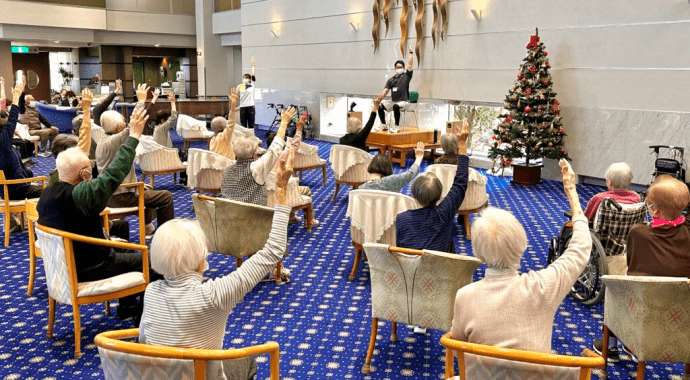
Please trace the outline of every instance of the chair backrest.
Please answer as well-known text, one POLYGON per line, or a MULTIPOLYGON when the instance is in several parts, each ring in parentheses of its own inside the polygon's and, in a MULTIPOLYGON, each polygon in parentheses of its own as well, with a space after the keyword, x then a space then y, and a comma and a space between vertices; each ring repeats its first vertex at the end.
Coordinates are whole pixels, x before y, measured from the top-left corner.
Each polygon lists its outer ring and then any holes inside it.
MULTIPOLYGON (((488 201, 489 197, 486 190, 487 178, 472 168, 468 169, 468 185, 463 202, 458 210, 471 210, 482 206, 488 201)), ((457 169, 457 165, 443 164, 432 164, 427 167, 425 171, 433 173, 441 181, 442 187, 442 195, 439 203, 443 200, 449 191, 453 183, 457 169)))
POLYGON ((238 349, 219 350, 182 348, 163 346, 155 346, 121 340, 137 338, 139 334, 139 329, 112 331, 98 334, 95 338, 102 364, 105 380, 140 379, 148 380, 165 379, 188 379, 205 380, 208 361, 235 359, 264 354, 270 354, 270 380, 279 380, 279 344, 274 342, 238 349))
POLYGON ((195 212, 198 220, 205 234, 209 250, 239 258, 252 255, 263 248, 269 236, 272 226, 272 221, 274 210, 268 207, 220 198, 212 198, 193 193, 192 198, 195 212))
POLYGON ((366 182, 369 176, 367 169, 372 157, 370 154, 360 149, 349 146, 336 144, 331 147, 329 158, 336 180, 348 182, 366 182))
POLYGON ((586 349, 582 356, 570 356, 511 349, 465 342, 452 339, 449 332, 441 338, 440 342, 446 349, 445 372, 445 378, 451 378, 454 374, 454 355, 458 357, 459 378, 463 380, 467 378, 476 379, 527 379, 531 380, 572 379, 591 379, 591 369, 604 366, 604 358, 586 349), (465 353, 470 354, 472 360, 471 365, 467 366, 465 353))
POLYGON ((96 144, 100 143, 101 140, 106 137, 106 136, 105 132, 103 128, 97 125, 92 125, 92 138, 96 144))
POLYGON ((625 253, 627 240, 629 234, 632 227, 637 224, 644 224, 647 220, 646 210, 644 202, 632 204, 619 204, 610 198, 605 198, 601 203, 596 213, 593 225, 593 229, 597 234, 607 256, 613 256, 625 253), (622 207, 619 211, 616 206, 622 207))
POLYGON ((142 138, 138 147, 137 148, 137 155, 140 167, 142 171, 161 171, 174 170, 184 168, 184 166, 179 158, 178 150, 175 148, 168 148, 156 142, 149 138, 142 138))
MULTIPOLYGON (((318 154, 318 148, 316 145, 308 144, 302 141, 295 155, 295 159, 293 167, 298 169, 301 168, 313 166, 321 164, 322 162, 318 154)), ((293 139, 288 137, 286 144, 288 146, 292 143, 293 139)))
POLYGON ((431 251, 420 251, 403 249, 382 244, 364 243, 364 249, 369 261, 371 275, 372 307, 372 317, 445 331, 450 331, 453 316, 455 295, 458 289, 472 282, 472 275, 482 262, 478 259, 468 256, 431 251))
POLYGON ((76 285, 76 271, 74 257, 71 253, 68 259, 65 239, 61 236, 44 231, 37 224, 36 234, 41 250, 46 278, 46 282, 49 295, 58 302, 68 304, 72 304, 72 296, 71 287, 76 285), (74 272, 74 279, 69 275, 74 272))
POLYGON ((418 203, 411 197, 398 193, 376 190, 358 190, 349 191, 349 198, 346 216, 351 218, 350 229, 352 239, 356 244, 373 243, 378 243, 392 245, 396 245, 395 222, 397 214, 412 209, 418 208, 418 203))
POLYGON ((204 132, 209 132, 205 121, 201 121, 187 115, 179 114, 177 124, 177 133, 184 138, 197 138, 204 137, 204 132))
POLYGON ((626 276, 604 275, 602 279, 606 287, 604 311, 604 324, 642 361, 654 361, 690 363, 690 285, 687 278, 641 276, 626 276))
POLYGON ((228 167, 234 164, 234 161, 212 151, 193 148, 189 148, 188 152, 187 163, 188 186, 193 189, 195 188, 208 189, 220 189, 220 185, 224 170, 228 167))

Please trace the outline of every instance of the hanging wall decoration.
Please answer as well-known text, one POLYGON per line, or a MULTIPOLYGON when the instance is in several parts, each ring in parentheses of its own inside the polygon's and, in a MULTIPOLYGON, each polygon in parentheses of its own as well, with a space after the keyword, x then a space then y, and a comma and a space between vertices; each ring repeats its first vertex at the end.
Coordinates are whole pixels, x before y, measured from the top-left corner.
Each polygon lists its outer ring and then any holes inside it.
POLYGON ((416 35, 417 41, 416 39, 415 52, 417 57, 418 67, 421 65, 421 51, 422 45, 424 38, 424 27, 425 7, 424 0, 414 0, 416 5, 417 15, 415 23, 416 35))
POLYGON ((380 5, 379 0, 374 0, 373 11, 374 20, 372 29, 372 33, 374 44, 374 55, 378 49, 379 43, 379 34, 380 20, 379 11, 380 5))
POLYGON ((383 15, 385 26, 385 35, 386 37, 389 30, 390 20, 390 12, 392 4, 392 0, 383 0, 383 15))
POLYGON ((432 30, 431 33, 434 48, 435 50, 437 39, 437 33, 439 25, 439 0, 433 0, 432 4, 433 16, 432 30))
POLYGON ((448 22, 449 16, 449 1, 447 0, 439 0, 439 3, 442 20, 442 27, 441 36, 442 40, 445 40, 445 37, 447 33, 448 22))
POLYGON ((400 48, 402 57, 405 57, 405 48, 408 30, 409 12, 409 0, 402 0, 402 11, 400 20, 401 32, 400 48))

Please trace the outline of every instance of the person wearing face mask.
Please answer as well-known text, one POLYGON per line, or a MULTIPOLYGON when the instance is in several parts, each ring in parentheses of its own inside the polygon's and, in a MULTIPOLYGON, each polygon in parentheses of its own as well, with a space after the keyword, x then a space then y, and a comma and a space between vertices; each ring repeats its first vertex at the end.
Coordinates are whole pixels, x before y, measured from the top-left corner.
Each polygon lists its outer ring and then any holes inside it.
POLYGON ((251 74, 247 73, 243 75, 243 83, 237 86, 237 92, 240 98, 240 124, 244 127, 254 129, 255 119, 254 83, 256 80, 254 59, 252 56, 251 63, 251 74))
POLYGON ((48 140, 52 145, 52 142, 59 133, 59 129, 53 126, 45 117, 40 114, 35 105, 35 101, 32 95, 26 95, 25 98, 20 99, 19 106, 20 117, 19 118, 19 122, 28 126, 30 135, 40 137, 40 153, 37 154, 42 157, 46 157, 51 155, 50 151, 47 150, 48 140))
POLYGON ((390 132, 397 132, 400 121, 400 109, 406 109, 409 105, 409 82, 411 81, 413 73, 413 53, 411 45, 408 45, 409 54, 408 57, 408 69, 405 71, 405 64, 403 60, 399 60, 395 62, 395 75, 388 79, 382 92, 378 98, 381 103, 378 109, 378 113, 382 124, 386 125, 385 117, 387 112, 394 111, 395 129, 390 132), (391 100, 383 100, 390 90, 391 94, 391 100))

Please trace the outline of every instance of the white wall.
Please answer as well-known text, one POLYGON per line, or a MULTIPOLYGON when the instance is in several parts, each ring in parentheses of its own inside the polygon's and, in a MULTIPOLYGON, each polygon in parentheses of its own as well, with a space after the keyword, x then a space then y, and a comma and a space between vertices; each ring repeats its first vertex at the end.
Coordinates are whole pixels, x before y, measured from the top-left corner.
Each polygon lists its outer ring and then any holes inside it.
MULTIPOLYGON (((433 49, 430 35, 432 18, 431 0, 425 0, 426 17, 423 59, 411 83, 411 90, 419 91, 421 102, 428 98, 501 103, 517 73, 531 35, 537 27, 549 53, 556 91, 563 106, 564 126, 568 135, 565 146, 572 154, 576 171, 587 176, 602 177, 608 163, 625 160, 632 164, 637 174, 634 182, 646 183, 653 164, 647 157, 647 145, 654 143, 685 145, 690 139, 688 120, 690 89, 690 45, 686 40, 690 32, 690 6, 687 1, 673 0, 535 0, 528 2, 517 0, 451 0, 448 36, 433 49), (486 3, 482 20, 477 23, 469 11, 479 3, 486 3), (631 117, 660 123, 642 128, 631 117), (598 135, 592 136, 592 124, 596 121, 598 135), (653 112, 665 111, 655 119, 653 112)), ((391 30, 384 38, 385 26, 381 20, 379 51, 374 56, 371 32, 373 0, 351 0, 310 2, 308 7, 300 0, 244 0, 242 4, 243 67, 248 67, 250 57, 255 55, 261 87, 297 91, 361 94, 372 96, 382 91, 386 71, 401 55, 399 47, 401 7, 394 5, 391 13, 391 30), (348 22, 359 23, 359 31, 353 31, 348 22), (271 34, 270 29, 278 29, 278 39, 271 34)), ((415 45, 414 9, 410 3, 411 15, 407 43, 415 45)))

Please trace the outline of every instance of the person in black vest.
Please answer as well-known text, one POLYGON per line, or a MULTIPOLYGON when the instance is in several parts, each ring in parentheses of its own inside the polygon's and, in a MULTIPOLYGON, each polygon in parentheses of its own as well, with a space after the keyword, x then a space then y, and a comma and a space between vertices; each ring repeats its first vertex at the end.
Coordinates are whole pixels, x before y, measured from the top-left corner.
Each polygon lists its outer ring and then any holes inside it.
MULTIPOLYGON (((67 149, 59 155, 56 161, 60 181, 44 189, 37 206, 39 224, 64 231, 100 239, 104 238, 100 213, 104 210, 111 196, 123 181, 130 170, 135 156, 135 150, 148 118, 144 109, 136 109, 130 120, 130 135, 120 149, 112 163, 101 175, 92 179, 91 162, 83 151, 76 147, 67 149)), ((113 248, 74 242, 74 252, 78 281, 83 282, 100 280, 128 272, 142 270, 142 257, 140 252, 116 252, 113 248)), ((141 314, 141 307, 137 304, 136 295, 121 298, 117 309, 118 317, 123 319, 141 314)), ((162 277, 151 271, 150 280, 153 281, 162 277)))
POLYGON ((391 110, 394 112, 395 128, 390 132, 397 132, 400 121, 400 109, 406 109, 409 105, 409 82, 411 81, 413 73, 413 52, 410 44, 408 46, 409 53, 408 60, 408 69, 405 71, 405 64, 403 60, 399 60, 395 62, 395 75, 388 79, 384 89, 378 98, 381 102, 378 112, 382 125, 386 125, 385 117, 386 111, 390 112, 391 110), (383 100, 390 90, 391 92, 391 100, 383 100))

